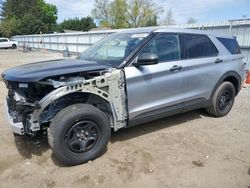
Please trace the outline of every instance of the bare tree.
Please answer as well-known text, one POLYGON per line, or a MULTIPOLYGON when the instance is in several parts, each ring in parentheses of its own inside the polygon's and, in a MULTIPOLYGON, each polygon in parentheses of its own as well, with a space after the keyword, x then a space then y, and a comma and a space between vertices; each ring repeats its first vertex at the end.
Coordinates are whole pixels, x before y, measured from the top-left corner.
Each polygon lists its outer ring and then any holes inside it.
POLYGON ((192 17, 191 17, 187 19, 187 24, 193 24, 197 23, 197 19, 196 19, 192 17))
POLYGON ((101 24, 104 26, 108 26, 110 11, 110 7, 109 9, 110 4, 109 0, 95 0, 95 7, 92 11, 92 13, 93 17, 101 21, 101 24))
POLYGON ((172 9, 169 9, 167 13, 167 15, 163 22, 164 25, 174 25, 175 23, 174 17, 173 14, 172 9))

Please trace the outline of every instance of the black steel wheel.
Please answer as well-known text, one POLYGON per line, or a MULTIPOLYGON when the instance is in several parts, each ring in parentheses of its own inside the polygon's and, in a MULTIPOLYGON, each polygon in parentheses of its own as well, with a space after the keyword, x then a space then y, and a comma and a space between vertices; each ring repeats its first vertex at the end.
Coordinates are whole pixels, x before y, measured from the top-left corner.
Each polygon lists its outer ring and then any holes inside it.
POLYGON ((101 134, 100 130, 98 126, 95 122, 91 121, 81 120, 83 121, 76 122, 67 132, 65 136, 65 141, 71 151, 78 153, 83 153, 89 150, 94 147, 96 143, 98 143, 101 134))
POLYGON ((230 107, 233 100, 232 96, 232 92, 231 91, 227 89, 227 90, 222 91, 218 100, 219 100, 218 105, 219 110, 224 111, 228 111, 226 110, 230 107))
POLYGON ((102 154, 106 147, 108 143, 110 138, 111 130, 110 124, 106 114, 97 108, 91 105, 85 104, 78 104, 67 107, 59 112, 54 118, 48 130, 48 140, 49 144, 52 149, 55 156, 61 163, 68 165, 75 165, 83 163, 96 158, 102 154))
POLYGON ((221 117, 227 115, 230 111, 234 103, 235 95, 235 89, 233 84, 229 82, 223 82, 216 90, 212 98, 212 103, 210 107, 206 109, 208 113, 212 115, 217 117, 221 117))

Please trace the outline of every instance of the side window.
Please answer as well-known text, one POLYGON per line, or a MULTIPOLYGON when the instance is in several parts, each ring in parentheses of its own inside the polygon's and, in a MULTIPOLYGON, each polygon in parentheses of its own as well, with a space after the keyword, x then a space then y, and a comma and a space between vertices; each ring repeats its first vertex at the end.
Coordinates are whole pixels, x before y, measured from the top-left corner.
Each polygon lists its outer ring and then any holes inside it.
POLYGON ((227 38, 217 38, 231 54, 239 54, 241 53, 240 48, 236 40, 235 39, 227 38))
POLYGON ((214 45, 209 38, 205 35, 200 35, 186 34, 182 36, 182 45, 184 45, 184 47, 182 47, 183 54, 183 58, 185 59, 194 58, 207 57, 216 56, 218 55, 218 51, 214 45))
POLYGON ((0 39, 0 42, 8 42, 8 40, 6 39, 0 39))
POLYGON ((157 54, 159 58, 159 62, 164 62, 168 61, 177 60, 181 58, 180 47, 179 42, 179 38, 177 34, 161 34, 152 39, 145 47, 140 53, 140 55, 144 53, 153 53, 157 54))

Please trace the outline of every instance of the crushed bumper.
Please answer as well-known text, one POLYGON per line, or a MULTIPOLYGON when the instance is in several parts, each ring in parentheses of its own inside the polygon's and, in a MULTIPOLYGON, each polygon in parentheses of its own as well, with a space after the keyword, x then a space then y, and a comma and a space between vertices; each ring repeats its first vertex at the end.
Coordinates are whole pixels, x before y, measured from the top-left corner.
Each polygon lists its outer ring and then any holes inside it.
POLYGON ((14 123, 13 119, 15 119, 11 117, 8 111, 8 108, 6 100, 4 104, 5 108, 5 115, 8 121, 11 128, 12 128, 13 132, 20 135, 24 135, 25 134, 24 129, 23 123, 22 122, 14 123))

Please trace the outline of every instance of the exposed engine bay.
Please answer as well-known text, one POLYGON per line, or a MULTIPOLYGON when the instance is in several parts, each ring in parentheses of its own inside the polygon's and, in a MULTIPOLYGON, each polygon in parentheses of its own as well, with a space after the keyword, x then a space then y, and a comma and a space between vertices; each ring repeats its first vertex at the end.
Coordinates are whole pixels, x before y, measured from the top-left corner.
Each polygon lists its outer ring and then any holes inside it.
POLYGON ((43 79, 37 82, 22 83, 10 81, 5 81, 8 89, 9 89, 6 101, 7 104, 9 121, 12 126, 15 133, 22 135, 26 134, 34 137, 38 131, 47 129, 54 116, 61 110, 66 107, 74 104, 83 103, 92 104, 107 114, 111 122, 111 126, 115 131, 119 129, 127 126, 127 104, 125 90, 125 78, 123 70, 113 69, 107 69, 107 70, 87 72, 77 73, 60 76, 56 76, 43 79))

